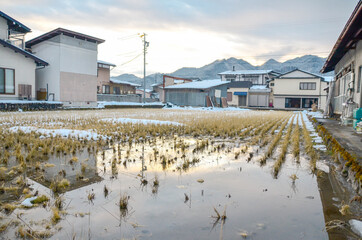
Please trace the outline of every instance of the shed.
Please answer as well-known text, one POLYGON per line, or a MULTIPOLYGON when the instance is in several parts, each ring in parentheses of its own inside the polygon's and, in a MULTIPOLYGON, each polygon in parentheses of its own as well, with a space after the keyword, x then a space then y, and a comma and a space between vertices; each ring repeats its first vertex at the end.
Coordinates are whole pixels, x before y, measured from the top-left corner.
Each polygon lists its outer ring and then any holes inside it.
POLYGON ((256 107, 269 107, 269 97, 271 90, 269 87, 268 89, 266 85, 253 85, 249 90, 249 106, 256 107))
POLYGON ((222 81, 218 79, 214 80, 209 80, 197 81, 181 84, 169 86, 165 87, 165 95, 166 101, 176 105, 185 106, 194 106, 203 107, 208 106, 208 101, 213 106, 221 106, 221 99, 227 97, 227 87, 228 81, 222 81))

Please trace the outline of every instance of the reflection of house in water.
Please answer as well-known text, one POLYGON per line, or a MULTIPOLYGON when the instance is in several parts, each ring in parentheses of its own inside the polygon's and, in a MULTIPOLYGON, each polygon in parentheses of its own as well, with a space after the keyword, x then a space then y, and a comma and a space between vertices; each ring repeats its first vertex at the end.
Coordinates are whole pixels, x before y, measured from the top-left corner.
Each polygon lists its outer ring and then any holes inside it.
POLYGON ((56 166, 50 167, 45 167, 42 173, 43 174, 42 178, 39 178, 39 173, 34 172, 32 176, 29 176, 31 179, 49 188, 52 181, 56 179, 60 179, 65 178, 70 181, 70 186, 66 189, 67 191, 72 190, 83 187, 102 180, 102 178, 98 174, 96 158, 93 154, 89 154, 86 150, 77 155, 77 160, 72 159, 72 155, 63 155, 63 154, 51 156, 47 162, 49 164, 53 164, 56 166))

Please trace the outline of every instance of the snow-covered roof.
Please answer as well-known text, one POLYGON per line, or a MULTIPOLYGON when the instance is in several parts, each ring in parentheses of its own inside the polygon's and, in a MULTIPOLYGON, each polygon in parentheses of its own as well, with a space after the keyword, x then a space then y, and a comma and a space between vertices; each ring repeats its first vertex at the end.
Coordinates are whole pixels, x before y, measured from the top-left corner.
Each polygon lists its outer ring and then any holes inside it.
POLYGON ((334 80, 334 76, 323 76, 324 80, 327 82, 332 82, 334 80))
POLYGON ((181 84, 173 85, 165 87, 165 89, 206 89, 222 85, 230 83, 229 81, 222 81, 219 79, 215 79, 213 80, 207 80, 191 82, 181 84))
POLYGON ((150 86, 152 87, 162 85, 164 83, 155 83, 150 86))
POLYGON ((107 65, 114 67, 117 66, 115 64, 108 62, 100 60, 97 60, 97 63, 107 65))
POLYGON ((252 92, 269 92, 272 90, 269 88, 267 88, 267 85, 252 85, 254 86, 250 87, 249 91, 252 92))
POLYGON ((118 84, 122 84, 138 87, 142 86, 141 85, 125 81, 122 81, 114 78, 110 78, 110 82, 118 84))
POLYGON ((271 70, 239 70, 237 71, 227 71, 219 73, 218 75, 255 75, 264 74, 268 74, 275 71, 271 70))

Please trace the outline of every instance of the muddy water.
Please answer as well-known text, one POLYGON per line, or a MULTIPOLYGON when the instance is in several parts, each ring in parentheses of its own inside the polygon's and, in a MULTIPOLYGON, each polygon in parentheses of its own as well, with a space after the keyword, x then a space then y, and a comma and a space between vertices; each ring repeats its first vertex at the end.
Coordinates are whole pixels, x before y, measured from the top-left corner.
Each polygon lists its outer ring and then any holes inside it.
MULTIPOLYGON (((53 239, 69 239, 73 237, 84 239, 235 239, 241 239, 241 233, 247 233, 249 239, 329 239, 324 229, 324 221, 323 210, 315 176, 310 174, 308 162, 302 156, 300 165, 296 164, 294 159, 289 153, 277 179, 273 178, 272 169, 274 160, 269 160, 262 168, 256 158, 247 163, 248 152, 255 151, 250 147, 235 160, 235 152, 245 148, 244 143, 216 141, 203 151, 193 153, 197 140, 193 139, 183 139, 179 145, 173 140, 129 146, 117 146, 99 154, 93 163, 91 158, 89 166, 96 164, 85 172, 90 176, 98 176, 95 183, 89 182, 63 194, 66 214, 62 216, 62 220, 55 226, 61 230, 53 230, 53 239), (119 206, 120 195, 130 195, 128 210, 121 212, 119 206), (214 206, 221 215, 226 207, 226 218, 225 222, 215 220, 214 206), (166 165, 161 164, 161 155, 168 159, 178 159, 166 165), (194 158, 201 159, 183 169, 183 163, 194 158), (296 174, 298 178, 293 185, 289 175, 296 174), (156 175, 159 181, 159 187, 152 186, 156 175), (92 201, 88 200, 89 193, 94 193, 96 198, 92 201), (109 190, 108 196, 103 193, 105 184, 109 190), (185 150, 181 151, 182 144, 187 144, 185 150), (141 179, 146 179, 148 183, 141 183, 141 179), (157 150, 157 162, 154 158, 157 150), (113 160, 117 163, 112 167, 113 160), (145 170, 141 172, 143 164, 145 170), (198 182, 201 178, 204 182, 198 182)), ((22 218, 26 221, 35 220, 33 228, 41 228, 51 216, 49 208, 39 207, 25 210, 17 209, 14 213, 23 212, 22 218)), ((34 189, 38 189, 40 193, 50 194, 50 190, 34 182, 34 189)), ((8 230, 5 236, 13 237, 13 230, 8 230)), ((58 171, 60 166, 56 166, 53 171, 58 171)), ((69 168, 68 172, 75 171, 69 168)))

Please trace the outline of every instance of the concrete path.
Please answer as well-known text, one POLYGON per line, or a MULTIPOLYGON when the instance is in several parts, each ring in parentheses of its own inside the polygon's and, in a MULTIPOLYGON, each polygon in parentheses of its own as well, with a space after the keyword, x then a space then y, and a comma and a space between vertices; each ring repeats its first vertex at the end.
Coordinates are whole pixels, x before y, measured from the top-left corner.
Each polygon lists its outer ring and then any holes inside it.
POLYGON ((344 126, 340 125, 340 122, 336 120, 328 119, 316 118, 317 121, 324 126, 327 130, 350 154, 355 155, 356 155, 361 164, 362 158, 362 134, 357 134, 352 127, 348 126, 344 126))

